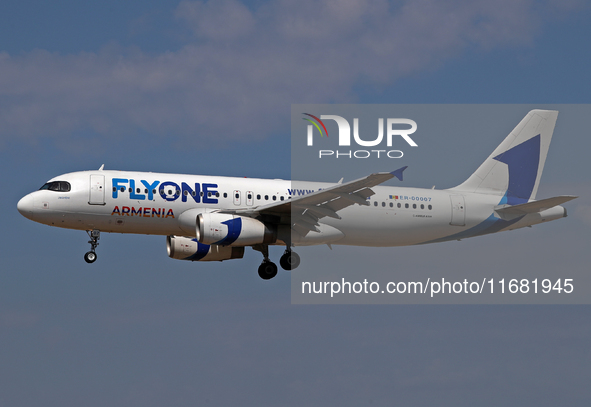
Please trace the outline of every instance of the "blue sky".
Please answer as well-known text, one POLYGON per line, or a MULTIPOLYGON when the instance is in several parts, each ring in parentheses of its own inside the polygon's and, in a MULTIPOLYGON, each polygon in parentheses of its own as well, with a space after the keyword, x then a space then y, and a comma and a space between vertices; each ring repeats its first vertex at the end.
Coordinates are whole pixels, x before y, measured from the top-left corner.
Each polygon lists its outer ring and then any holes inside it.
MULTIPOLYGON (((2 266, 0 276, 0 405, 92 406, 229 405, 391 405, 395 400, 407 405, 589 404, 590 329, 587 306, 291 306, 289 274, 284 273, 264 285, 255 273, 261 255, 248 249, 244 260, 212 264, 187 264, 167 258, 164 237, 102 235, 98 261, 90 269, 81 257, 88 248, 85 232, 54 229, 27 221, 15 211, 18 199, 60 173, 105 166, 114 169, 278 178, 290 178, 290 107, 292 103, 589 103, 589 6, 578 1, 395 1, 286 1, 142 2, 7 1, 0 4, 0 167, 3 191, 2 266)), ((578 135, 564 134, 553 141, 540 194, 571 193, 582 195, 569 206, 570 217, 525 234, 475 239, 466 247, 486 257, 488 245, 512 258, 519 257, 518 243, 541 235, 545 246, 524 242, 529 256, 543 250, 560 268, 582 268, 588 265, 589 219, 588 130, 582 127, 578 135)), ((428 149, 409 164, 408 186, 439 184, 447 168, 454 178, 471 171, 497 144, 497 140, 478 141, 447 131, 440 158, 428 149), (462 161, 451 153, 470 156, 462 161)), ((449 266, 448 257, 462 249, 445 244, 421 253, 421 267, 449 266)), ((412 265, 416 251, 397 248, 386 254, 401 264, 412 265)), ((369 253, 355 248, 352 255, 369 253)))

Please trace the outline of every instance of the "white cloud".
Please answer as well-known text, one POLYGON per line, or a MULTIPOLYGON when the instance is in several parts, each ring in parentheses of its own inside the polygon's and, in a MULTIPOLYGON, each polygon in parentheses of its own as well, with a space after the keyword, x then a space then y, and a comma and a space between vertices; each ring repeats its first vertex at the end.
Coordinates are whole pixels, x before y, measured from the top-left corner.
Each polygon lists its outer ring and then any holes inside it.
POLYGON ((64 55, 38 50, 20 55, 0 54, 0 133, 2 138, 21 137, 33 142, 48 136, 68 140, 73 134, 87 131, 110 137, 142 132, 157 138, 174 136, 184 143, 207 139, 212 143, 244 138, 262 138, 285 129, 291 103, 355 102, 354 86, 361 81, 374 85, 389 84, 403 76, 439 65, 468 47, 507 47, 531 44, 543 21, 533 1, 525 0, 499 2, 412 0, 400 2, 352 0, 335 1, 293 0, 265 3, 254 11, 235 0, 212 2, 182 1, 173 13, 179 24, 188 27, 193 35, 179 50, 156 55, 110 45, 95 53, 64 55))
POLYGON ((220 41, 236 40, 253 32, 256 22, 255 18, 248 8, 241 3, 235 0, 223 0, 210 2, 190 1, 185 1, 181 2, 175 11, 175 15, 178 19, 186 22, 193 30, 197 36, 216 41, 220 41))

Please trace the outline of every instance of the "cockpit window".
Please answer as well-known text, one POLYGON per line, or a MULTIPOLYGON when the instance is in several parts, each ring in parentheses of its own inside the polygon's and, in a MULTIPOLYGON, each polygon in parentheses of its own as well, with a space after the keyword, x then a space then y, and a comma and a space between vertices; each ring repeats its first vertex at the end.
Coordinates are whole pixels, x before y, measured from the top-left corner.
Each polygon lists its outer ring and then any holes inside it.
POLYGON ((70 183, 69 183, 65 181, 52 181, 54 182, 49 182, 43 185, 40 189, 41 190, 47 190, 63 192, 69 192, 71 189, 70 183))

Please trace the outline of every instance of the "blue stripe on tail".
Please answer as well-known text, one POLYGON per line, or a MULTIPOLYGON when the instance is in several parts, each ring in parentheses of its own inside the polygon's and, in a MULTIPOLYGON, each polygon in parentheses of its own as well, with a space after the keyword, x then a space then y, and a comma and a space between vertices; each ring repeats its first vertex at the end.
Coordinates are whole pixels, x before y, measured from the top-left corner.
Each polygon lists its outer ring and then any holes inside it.
POLYGON ((509 173, 509 183, 507 193, 507 204, 514 205, 528 202, 532 194, 538 173, 540 158, 540 134, 539 134, 493 158, 508 165, 509 173))

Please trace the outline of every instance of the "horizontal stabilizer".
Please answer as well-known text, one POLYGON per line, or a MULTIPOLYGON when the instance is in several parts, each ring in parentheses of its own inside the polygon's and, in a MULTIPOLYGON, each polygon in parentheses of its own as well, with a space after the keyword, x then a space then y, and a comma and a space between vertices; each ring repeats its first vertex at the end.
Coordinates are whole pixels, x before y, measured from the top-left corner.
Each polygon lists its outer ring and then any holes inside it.
POLYGON ((538 213, 577 198, 577 196, 564 195, 566 196, 559 196, 540 200, 516 205, 503 205, 495 207, 495 212, 503 219, 510 219, 530 213, 538 213))

